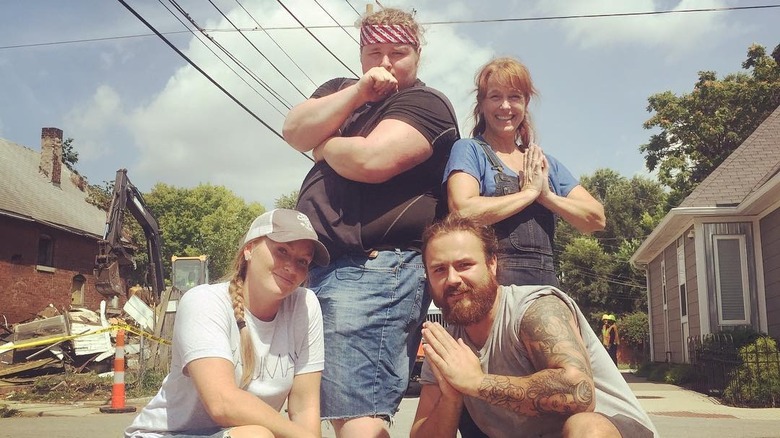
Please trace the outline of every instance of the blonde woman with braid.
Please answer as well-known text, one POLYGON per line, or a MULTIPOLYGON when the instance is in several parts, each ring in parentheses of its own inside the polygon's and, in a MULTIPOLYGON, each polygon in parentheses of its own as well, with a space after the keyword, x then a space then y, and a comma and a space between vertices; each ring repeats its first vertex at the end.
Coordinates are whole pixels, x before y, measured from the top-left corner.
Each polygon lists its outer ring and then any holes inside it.
POLYGON ((171 370, 158 393, 125 431, 125 437, 232 437, 320 437, 320 381, 324 363, 322 316, 317 299, 309 289, 301 287, 311 264, 326 266, 329 262, 329 253, 319 240, 307 216, 294 210, 278 209, 263 214, 253 221, 236 255, 233 274, 227 282, 196 287, 188 291, 179 302, 174 330, 171 370), (288 413, 286 417, 279 413, 286 400, 288 413))

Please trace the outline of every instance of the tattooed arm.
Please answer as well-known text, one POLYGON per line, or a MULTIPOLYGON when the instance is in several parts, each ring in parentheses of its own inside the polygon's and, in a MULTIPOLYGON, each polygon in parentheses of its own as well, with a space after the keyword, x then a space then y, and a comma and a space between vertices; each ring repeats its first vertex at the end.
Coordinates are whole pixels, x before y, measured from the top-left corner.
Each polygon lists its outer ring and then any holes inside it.
POLYGON ((565 303, 555 296, 549 295, 536 300, 525 313, 520 328, 520 336, 530 355, 530 360, 538 371, 530 376, 516 377, 485 375, 480 384, 476 396, 492 404, 529 416, 548 414, 565 414, 569 415, 581 412, 593 411, 595 404, 595 389, 589 357, 583 342, 574 316, 565 303))
MULTIPOLYGON (((521 322, 519 335, 529 353, 531 362, 538 371, 528 376, 507 376, 484 374, 475 353, 461 339, 455 340, 437 323, 425 322, 423 332, 426 360, 430 360, 438 372, 436 376, 441 388, 452 388, 459 393, 482 399, 491 404, 528 416, 536 416, 548 414, 571 414, 593 411, 595 404, 595 388, 588 354, 583 342, 573 314, 563 301, 552 294, 537 299, 527 310, 521 322)), ((418 411, 418 420, 425 418, 418 411)))

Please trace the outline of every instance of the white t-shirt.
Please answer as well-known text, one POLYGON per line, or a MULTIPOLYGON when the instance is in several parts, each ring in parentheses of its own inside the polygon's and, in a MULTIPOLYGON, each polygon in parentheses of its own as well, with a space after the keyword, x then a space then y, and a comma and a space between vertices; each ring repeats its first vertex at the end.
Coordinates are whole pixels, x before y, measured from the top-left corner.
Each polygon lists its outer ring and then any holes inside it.
MULTIPOLYGON (((236 382, 240 382, 242 368, 239 331, 228 292, 228 282, 211 285, 201 285, 187 291, 179 301, 174 328, 171 370, 158 393, 140 413, 125 431, 125 437, 158 437, 167 432, 182 431, 219 427, 206 412, 191 378, 183 374, 184 366, 196 359, 210 357, 224 358, 233 362, 236 382)), ((299 287, 289 297, 285 298, 274 320, 266 323, 246 312, 246 319, 256 356, 256 368, 247 390, 275 409, 280 410, 289 394, 295 375, 321 371, 324 366, 324 352, 322 314, 317 298, 311 290, 299 287)))

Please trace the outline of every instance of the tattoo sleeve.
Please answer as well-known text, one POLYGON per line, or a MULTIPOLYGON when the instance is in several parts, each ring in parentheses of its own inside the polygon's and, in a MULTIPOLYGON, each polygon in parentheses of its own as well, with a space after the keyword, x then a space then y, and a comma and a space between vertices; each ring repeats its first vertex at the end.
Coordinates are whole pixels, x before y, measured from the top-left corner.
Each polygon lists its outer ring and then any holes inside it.
POLYGON ((576 324, 575 318, 568 306, 555 295, 538 298, 527 310, 521 323, 520 335, 529 352, 531 361, 537 371, 532 375, 520 377, 510 376, 486 375, 479 389, 479 397, 490 403, 526 415, 571 414, 590 410, 595 403, 594 386, 589 357, 576 324))

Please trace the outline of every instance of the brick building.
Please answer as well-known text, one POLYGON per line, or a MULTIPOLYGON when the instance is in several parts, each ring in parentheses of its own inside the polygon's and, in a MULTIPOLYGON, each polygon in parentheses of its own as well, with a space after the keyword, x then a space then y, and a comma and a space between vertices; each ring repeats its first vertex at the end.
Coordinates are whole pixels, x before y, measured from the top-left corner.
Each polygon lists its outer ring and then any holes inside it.
POLYGON ((27 320, 50 304, 60 310, 67 309, 71 304, 96 310, 104 297, 95 289, 93 269, 98 249, 97 242, 102 236, 107 214, 86 201, 86 183, 83 178, 69 170, 62 162, 62 130, 55 128, 43 128, 40 152, 0 138, 0 253, 0 324, 8 325, 27 320))

